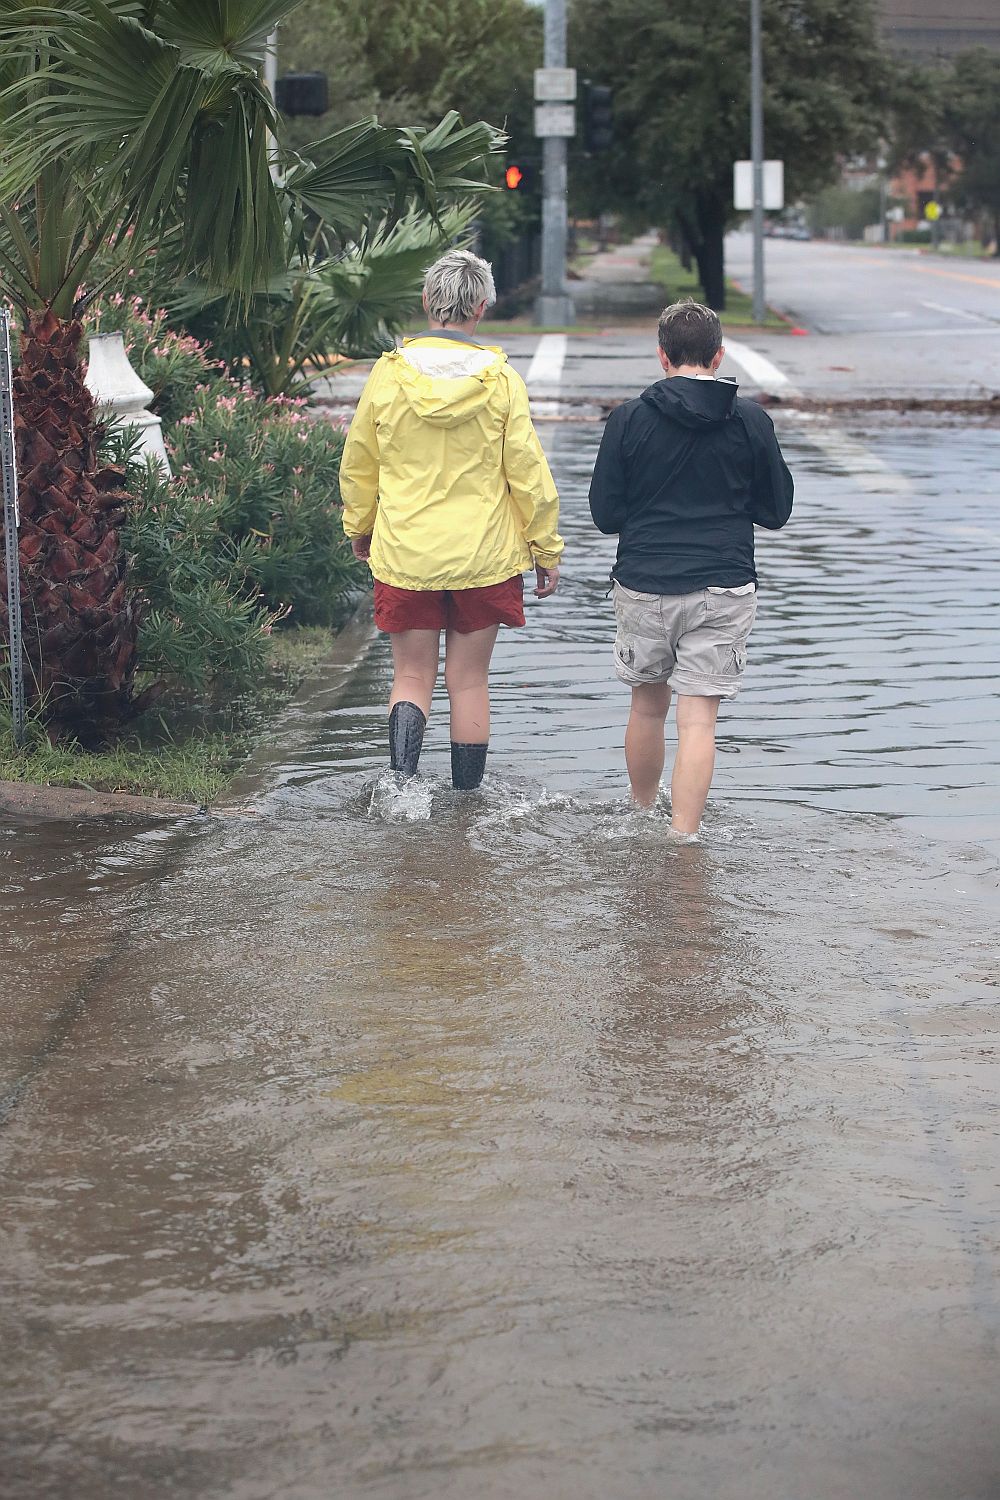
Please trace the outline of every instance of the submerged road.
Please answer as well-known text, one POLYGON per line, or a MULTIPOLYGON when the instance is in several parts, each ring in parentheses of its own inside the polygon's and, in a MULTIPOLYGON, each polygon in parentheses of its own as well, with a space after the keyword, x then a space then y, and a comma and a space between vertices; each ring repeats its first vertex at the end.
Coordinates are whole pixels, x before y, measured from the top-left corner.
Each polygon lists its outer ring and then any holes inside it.
POLYGON ((330 1500, 995 1500, 1000 1490, 1000 1213, 997 1196, 998 599, 1000 548, 991 477, 1000 462, 998 432, 885 426, 807 440, 809 422, 788 417, 783 432, 801 496, 788 531, 759 541, 762 599, 745 696, 725 712, 719 775, 700 846, 668 845, 665 814, 634 815, 625 802, 620 746, 627 696, 610 678, 609 544, 588 526, 584 494, 599 430, 594 424, 546 425, 570 542, 564 588, 498 647, 492 763, 484 794, 461 800, 446 786, 447 727, 433 715, 421 782, 399 794, 381 773, 389 654, 360 632, 354 668, 303 700, 274 747, 254 813, 132 833, 117 826, 9 824, 0 911, 4 931, 0 1479, 3 1500, 330 1500))

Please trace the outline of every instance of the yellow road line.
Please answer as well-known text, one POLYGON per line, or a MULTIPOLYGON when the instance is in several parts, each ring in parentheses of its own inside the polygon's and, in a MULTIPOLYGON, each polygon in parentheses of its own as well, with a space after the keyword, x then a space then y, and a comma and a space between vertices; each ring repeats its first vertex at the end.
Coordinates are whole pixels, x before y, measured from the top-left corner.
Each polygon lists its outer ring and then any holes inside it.
MULTIPOLYGON (((923 274, 928 274, 942 278, 988 286, 1000 291, 1000 277, 987 277, 936 268, 909 261, 903 269, 916 271, 923 274)), ((872 257, 861 260, 860 264, 886 266, 892 264, 885 259, 872 257)))
POLYGON ((924 274, 928 274, 942 278, 990 286, 1000 291, 1000 279, 948 271, 923 265, 918 265, 913 268, 924 274))

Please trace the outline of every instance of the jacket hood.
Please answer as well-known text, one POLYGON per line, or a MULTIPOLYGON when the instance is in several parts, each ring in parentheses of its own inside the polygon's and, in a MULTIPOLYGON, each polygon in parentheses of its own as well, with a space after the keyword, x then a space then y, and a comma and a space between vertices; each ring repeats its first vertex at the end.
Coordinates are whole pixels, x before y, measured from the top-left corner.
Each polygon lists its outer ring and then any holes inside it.
POLYGON ((701 379, 682 376, 674 376, 660 381, 645 390, 640 399, 674 422, 691 429, 706 429, 728 421, 734 414, 738 389, 735 381, 724 379, 701 379))
POLYGON ((500 348, 435 338, 431 335, 405 341, 402 349, 383 357, 389 361, 404 396, 413 412, 422 419, 438 426, 455 427, 472 419, 488 402, 507 357, 500 348))

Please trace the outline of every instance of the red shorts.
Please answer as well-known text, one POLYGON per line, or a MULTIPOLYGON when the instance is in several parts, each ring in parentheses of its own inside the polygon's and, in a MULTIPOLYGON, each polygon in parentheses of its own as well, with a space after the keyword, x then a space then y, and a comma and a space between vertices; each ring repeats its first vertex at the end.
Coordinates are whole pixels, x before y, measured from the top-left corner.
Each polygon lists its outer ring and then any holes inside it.
POLYGON ((449 629, 465 635, 494 625, 521 626, 525 624, 522 577, 518 575, 500 583, 483 587, 454 590, 415 590, 400 588, 375 579, 375 624, 383 632, 397 633, 413 629, 430 630, 449 629))

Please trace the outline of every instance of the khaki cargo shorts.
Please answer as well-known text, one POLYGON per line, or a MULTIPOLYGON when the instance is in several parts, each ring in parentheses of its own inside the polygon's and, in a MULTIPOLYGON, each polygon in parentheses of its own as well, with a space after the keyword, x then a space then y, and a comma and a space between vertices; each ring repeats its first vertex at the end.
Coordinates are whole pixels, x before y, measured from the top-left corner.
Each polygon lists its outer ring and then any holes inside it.
POLYGON ((677 694, 732 699, 738 694, 746 661, 747 642, 757 610, 757 593, 738 595, 702 591, 678 596, 640 593, 614 583, 617 629, 614 650, 617 677, 630 686, 668 683, 677 694))

